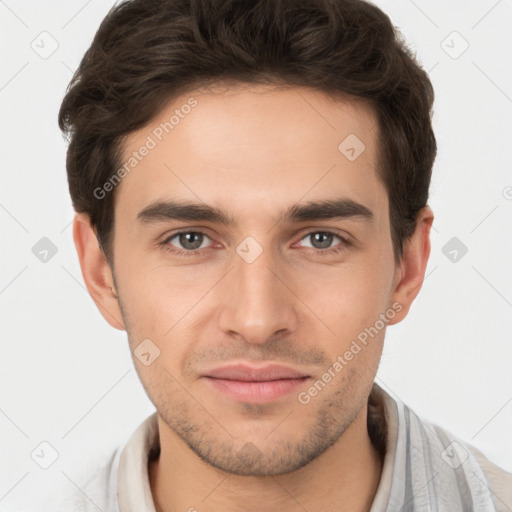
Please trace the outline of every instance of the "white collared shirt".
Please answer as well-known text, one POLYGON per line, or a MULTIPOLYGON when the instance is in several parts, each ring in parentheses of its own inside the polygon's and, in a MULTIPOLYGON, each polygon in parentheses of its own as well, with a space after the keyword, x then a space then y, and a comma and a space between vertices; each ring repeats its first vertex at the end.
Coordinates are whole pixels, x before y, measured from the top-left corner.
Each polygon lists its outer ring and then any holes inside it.
MULTIPOLYGON (((380 481, 370 512, 512 512, 512 475, 488 461, 481 452, 444 430, 420 418, 407 406, 387 393, 374 383, 374 397, 383 404, 387 433, 385 457, 380 481)), ((80 487, 77 493, 50 507, 53 512, 156 512, 151 493, 148 475, 148 459, 150 452, 158 449, 159 443, 157 416, 156 411, 138 427, 125 446, 115 451, 107 463, 85 482, 76 482, 80 487)))

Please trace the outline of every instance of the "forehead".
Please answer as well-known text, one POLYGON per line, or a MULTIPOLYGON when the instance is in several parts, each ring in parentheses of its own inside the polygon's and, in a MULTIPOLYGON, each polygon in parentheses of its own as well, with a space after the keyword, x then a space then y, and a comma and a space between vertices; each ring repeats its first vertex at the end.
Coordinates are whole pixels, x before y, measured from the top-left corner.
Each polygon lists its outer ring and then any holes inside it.
POLYGON ((282 210, 303 199, 311 200, 335 197, 346 197, 375 209, 387 206, 387 193, 377 174, 377 124, 373 109, 362 103, 349 100, 335 100, 318 91, 295 87, 241 86, 221 89, 196 89, 178 97, 163 107, 159 114, 145 127, 127 137, 124 144, 123 163, 137 159, 116 190, 118 207, 127 215, 157 200, 179 199, 198 200, 213 206, 230 206, 232 211, 255 212, 262 216, 273 207, 282 210))

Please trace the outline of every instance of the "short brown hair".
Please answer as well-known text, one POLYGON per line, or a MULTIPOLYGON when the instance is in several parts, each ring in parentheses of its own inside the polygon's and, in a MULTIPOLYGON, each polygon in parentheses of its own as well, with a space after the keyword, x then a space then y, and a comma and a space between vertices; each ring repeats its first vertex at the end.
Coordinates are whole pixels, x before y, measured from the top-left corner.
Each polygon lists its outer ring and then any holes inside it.
POLYGON ((75 211, 87 213, 106 257, 113 264, 112 241, 115 190, 99 200, 93 192, 108 180, 120 166, 123 138, 149 123, 170 100, 190 89, 224 80, 252 84, 285 84, 308 87, 332 95, 347 95, 371 103, 379 123, 379 172, 388 192, 391 230, 395 258, 401 259, 404 244, 414 232, 418 212, 426 205, 436 147, 431 121, 434 92, 427 74, 419 65, 386 14, 375 6, 363 0, 127 0, 113 7, 102 22, 71 81, 59 112, 59 125, 70 141, 66 163, 70 193, 75 211))

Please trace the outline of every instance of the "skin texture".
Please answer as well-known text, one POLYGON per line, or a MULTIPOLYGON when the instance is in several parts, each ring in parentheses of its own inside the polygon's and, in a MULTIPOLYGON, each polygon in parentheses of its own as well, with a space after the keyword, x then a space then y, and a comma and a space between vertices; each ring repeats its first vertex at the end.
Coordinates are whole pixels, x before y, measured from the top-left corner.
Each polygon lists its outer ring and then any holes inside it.
POLYGON ((146 141, 149 134, 192 96, 198 105, 144 157, 116 188, 113 273, 105 259, 85 214, 75 216, 74 237, 86 286, 105 319, 115 328, 127 330, 131 352, 146 338, 159 348, 161 354, 147 367, 134 356, 134 363, 145 390, 157 409, 162 455, 150 465, 150 482, 157 510, 240 511, 283 510, 336 511, 368 511, 379 482, 382 463, 367 433, 367 399, 376 374, 383 347, 385 327, 307 404, 299 403, 297 393, 308 390, 366 328, 374 326, 380 315, 399 303, 400 309, 387 324, 401 322, 421 287, 430 250, 429 232, 434 216, 427 206, 420 212, 416 232, 405 247, 401 264, 394 263, 386 190, 378 175, 377 125, 373 110, 359 102, 334 100, 312 89, 241 86, 224 89, 194 90, 172 100, 148 126, 130 135, 123 146, 126 159, 146 141), (306 372, 311 378, 291 393, 267 403, 257 404, 232 399, 212 387, 202 375, 210 369, 239 361, 260 367, 273 361, 306 372), (164 220, 142 223, 136 215, 153 202, 168 200, 196 201, 225 210, 237 223, 229 227, 215 222, 164 220), (373 218, 354 217, 300 222, 279 222, 279 214, 293 205, 338 198, 349 199, 368 207, 373 218), (180 255, 165 249, 187 251, 186 239, 170 236, 183 229, 204 234, 198 254, 180 255), (352 162, 337 147, 351 133, 365 143, 365 151, 352 162), (250 235, 263 250, 251 264, 244 260, 235 249, 250 235), (315 241, 314 233, 334 232, 331 242, 315 241))

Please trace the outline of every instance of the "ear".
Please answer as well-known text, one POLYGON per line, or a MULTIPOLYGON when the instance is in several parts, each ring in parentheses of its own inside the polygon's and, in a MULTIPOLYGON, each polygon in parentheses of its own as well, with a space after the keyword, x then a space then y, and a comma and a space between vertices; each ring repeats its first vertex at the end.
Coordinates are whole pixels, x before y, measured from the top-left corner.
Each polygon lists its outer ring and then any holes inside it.
POLYGON ((432 210, 426 205, 419 213, 415 231, 411 238, 404 246, 402 260, 395 272, 391 302, 400 304, 402 308, 389 324, 396 324, 405 318, 408 313, 412 303, 418 294, 424 281, 426 268, 430 254, 431 247, 430 240, 430 231, 434 218, 432 210))
POLYGON ((121 312, 118 301, 111 269, 102 250, 99 245, 96 235, 90 223, 89 217, 85 214, 76 214, 73 224, 73 237, 79 260, 84 281, 89 292, 96 305, 107 322, 116 329, 122 330, 126 329, 123 321, 121 312))

